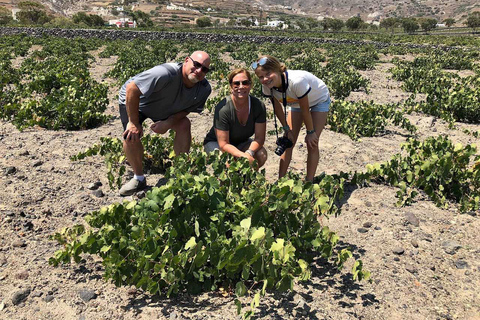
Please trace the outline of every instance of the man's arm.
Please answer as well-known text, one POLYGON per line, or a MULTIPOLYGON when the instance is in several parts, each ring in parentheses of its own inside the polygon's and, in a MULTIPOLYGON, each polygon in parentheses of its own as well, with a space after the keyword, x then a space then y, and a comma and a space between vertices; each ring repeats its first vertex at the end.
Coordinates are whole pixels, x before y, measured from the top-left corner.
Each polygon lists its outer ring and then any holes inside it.
POLYGON ((126 129, 123 135, 124 139, 134 141, 139 140, 143 134, 143 130, 142 126, 139 121, 139 107, 141 92, 137 85, 133 82, 128 83, 126 87, 126 99, 125 103, 126 105, 126 109, 129 121, 126 127, 126 129))

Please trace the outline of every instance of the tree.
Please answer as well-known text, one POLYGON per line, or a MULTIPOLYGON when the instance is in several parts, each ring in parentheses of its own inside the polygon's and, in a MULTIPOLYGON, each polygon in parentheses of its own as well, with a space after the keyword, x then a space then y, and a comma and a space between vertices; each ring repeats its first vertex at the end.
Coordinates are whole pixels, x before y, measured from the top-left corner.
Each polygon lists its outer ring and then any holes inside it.
POLYGON ((6 8, 2 6, 1 8, 0 6, 0 25, 4 25, 8 24, 13 21, 12 15, 11 11, 6 8))
POLYGON ((218 19, 214 20, 214 24, 213 22, 215 28, 218 28, 220 25, 220 19, 218 19))
POLYGON ((306 25, 300 20, 296 20, 298 21, 295 21, 295 24, 302 30, 306 29, 306 25))
POLYGON ((232 27, 236 25, 236 20, 232 18, 226 23, 227 26, 232 27))
POLYGON ((419 28, 418 22, 417 22, 415 18, 404 18, 402 21, 402 26, 404 30, 404 32, 411 34, 415 33, 419 28))
POLYGON ((444 20, 445 25, 449 28, 456 22, 455 19, 451 18, 448 18, 444 20))
POLYGON ((437 20, 432 18, 425 18, 420 21, 420 24, 422 28, 425 32, 428 32, 436 28, 437 22, 437 20))
POLYGON ((132 20, 137 22, 138 27, 152 27, 153 23, 151 19, 149 14, 139 10, 135 11, 125 10, 124 13, 132 18, 132 20))
POLYGON ((134 20, 137 21, 138 26, 141 27, 153 27, 153 22, 151 19, 149 14, 145 12, 138 10, 134 12, 135 14, 134 20))
POLYGON ((465 23, 467 26, 471 28, 472 28, 475 32, 476 28, 480 27, 480 12, 472 12, 468 17, 465 23))
POLYGON ((105 25, 105 22, 101 16, 94 14, 92 15, 90 15, 91 21, 91 26, 95 26, 100 27, 105 25))
POLYGON ((240 22, 240 24, 246 27, 248 27, 252 26, 253 23, 252 22, 250 19, 244 18, 246 19, 242 19, 240 22))
POLYGON ((21 23, 26 24, 43 24, 49 21, 51 19, 47 15, 45 11, 45 7, 41 4, 36 2, 30 1, 23 1, 18 4, 18 8, 21 10, 16 14, 21 23))
POLYGON ((380 22, 380 26, 381 28, 390 29, 392 33, 394 32, 394 28, 399 26, 401 23, 400 19, 399 19, 395 17, 391 17, 384 19, 380 22))
POLYGON ((52 28, 71 28, 76 26, 72 19, 71 19, 64 17, 57 17, 44 24, 44 26, 52 28))
POLYGON ((314 19, 315 18, 308 17, 306 20, 306 24, 307 24, 309 29, 313 29, 318 27, 319 25, 319 24, 318 20, 314 19))
POLYGON ((321 26, 322 25, 324 30, 325 30, 332 29, 330 30, 338 31, 342 29, 344 25, 344 23, 342 20, 334 18, 326 18, 321 22, 321 26))
POLYGON ((345 26, 350 30, 356 30, 360 29, 363 23, 363 21, 361 17, 357 16, 349 18, 345 23, 345 26))
POLYGON ((212 23, 210 18, 208 17, 200 17, 202 18, 198 18, 196 21, 197 26, 202 28, 204 27, 208 27, 212 26, 212 23))

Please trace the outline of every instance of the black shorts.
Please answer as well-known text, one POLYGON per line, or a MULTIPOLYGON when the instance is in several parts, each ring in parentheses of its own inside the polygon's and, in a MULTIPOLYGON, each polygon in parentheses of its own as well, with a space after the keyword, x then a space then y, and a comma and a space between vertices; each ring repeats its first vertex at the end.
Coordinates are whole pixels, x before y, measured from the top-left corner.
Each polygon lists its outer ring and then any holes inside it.
MULTIPOLYGON (((125 105, 121 104, 120 103, 119 108, 120 116, 124 130, 126 130, 126 127, 129 121, 127 112, 126 107, 125 105)), ((150 119, 154 122, 160 121, 163 120, 167 120, 165 119, 154 119, 147 116, 140 111, 139 112, 139 120, 140 124, 144 124, 143 123, 146 119, 150 119)))

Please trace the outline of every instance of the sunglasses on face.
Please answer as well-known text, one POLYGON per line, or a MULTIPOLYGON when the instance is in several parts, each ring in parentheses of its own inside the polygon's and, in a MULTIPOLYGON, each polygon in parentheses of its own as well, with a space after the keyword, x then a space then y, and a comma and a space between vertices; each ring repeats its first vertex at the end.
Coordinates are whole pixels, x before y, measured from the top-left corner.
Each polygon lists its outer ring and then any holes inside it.
POLYGON ((266 57, 262 57, 262 58, 257 61, 256 61, 251 64, 251 68, 254 70, 255 70, 260 66, 262 66, 266 64, 268 60, 268 58, 266 57))
POLYGON ((197 69, 201 68, 202 72, 207 73, 210 71, 210 68, 207 67, 196 61, 189 56, 188 58, 193 62, 193 65, 195 69, 197 69))
POLYGON ((232 84, 234 86, 240 86, 241 83, 243 86, 247 86, 251 84, 251 81, 247 80, 242 80, 244 81, 233 81, 232 84))

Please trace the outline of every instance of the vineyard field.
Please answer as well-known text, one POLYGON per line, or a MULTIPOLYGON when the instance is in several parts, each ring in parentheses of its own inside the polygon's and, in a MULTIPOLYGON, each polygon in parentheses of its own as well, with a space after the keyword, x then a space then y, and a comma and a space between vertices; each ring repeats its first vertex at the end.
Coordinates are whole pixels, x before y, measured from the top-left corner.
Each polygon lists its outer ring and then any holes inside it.
MULTIPOLYGON (((50 237, 64 228, 80 224, 87 226, 88 214, 115 203, 148 203, 136 196, 123 198, 118 195, 118 184, 132 174, 127 165, 123 178, 120 153, 112 154, 109 165, 99 149, 119 150, 122 127, 118 112, 117 95, 122 83, 135 73, 164 62, 183 61, 189 51, 202 49, 210 53, 214 70, 206 76, 214 88, 203 113, 190 115, 193 139, 200 144, 213 124, 213 108, 229 90, 224 77, 235 67, 246 67, 260 54, 272 54, 286 62, 287 68, 308 70, 323 79, 330 88, 333 102, 327 126, 320 138, 320 157, 316 181, 323 189, 330 178, 342 181, 339 194, 333 195, 329 215, 322 215, 320 224, 338 235, 337 251, 349 248, 353 256, 341 271, 319 254, 313 257, 307 272, 297 273, 292 291, 284 292, 268 288, 253 314, 256 319, 480 319, 480 108, 480 50, 466 40, 446 38, 446 43, 461 43, 466 45, 446 50, 428 46, 373 45, 368 41, 352 44, 347 42, 297 43, 209 42, 165 40, 111 40, 16 35, 1 37, 0 52, 2 71, 0 78, 0 170, 2 174, 0 202, 0 319, 237 319, 238 300, 247 311, 258 287, 236 300, 241 287, 216 285, 214 289, 199 293, 188 287, 177 295, 153 295, 133 285, 123 286, 129 280, 111 276, 114 281, 102 279, 109 271, 100 255, 82 254, 79 263, 51 265, 48 261, 63 247, 50 237), (355 258, 372 274, 369 280, 355 281, 351 272, 355 258)), ((269 101, 265 100, 268 112, 266 147, 269 157, 265 166, 263 185, 251 185, 266 193, 275 191, 279 158, 275 154, 273 111, 269 101)), ((149 186, 175 189, 176 185, 168 180, 171 176, 170 143, 166 139, 149 154, 164 156, 165 161, 149 160, 150 166, 161 166, 146 173, 149 186)), ((307 152, 304 127, 294 150, 290 169, 296 186, 306 173, 307 152)), ((196 181, 215 184, 201 168, 196 181)), ((253 95, 260 96, 259 82, 255 79, 253 95)), ((245 187, 244 197, 254 197, 255 193, 245 187)), ((153 199, 166 190, 158 191, 146 199, 153 199)), ((152 145, 157 141, 149 136, 147 144, 152 145)), ((217 175, 220 186, 226 177, 217 175)), ((199 235, 197 224, 189 226, 199 235)), ((197 143, 192 154, 199 155, 197 143)))

